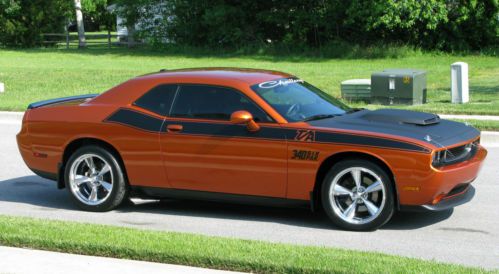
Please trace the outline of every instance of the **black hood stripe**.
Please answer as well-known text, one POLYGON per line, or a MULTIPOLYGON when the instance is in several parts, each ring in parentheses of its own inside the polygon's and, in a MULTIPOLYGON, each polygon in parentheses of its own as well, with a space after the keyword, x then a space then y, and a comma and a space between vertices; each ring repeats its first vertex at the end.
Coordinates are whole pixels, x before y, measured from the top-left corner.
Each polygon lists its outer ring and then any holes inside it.
POLYGON ((339 144, 365 146, 428 153, 431 151, 426 148, 412 143, 378 137, 365 136, 345 133, 341 133, 318 131, 307 129, 296 130, 270 126, 261 126, 260 130, 256 132, 249 132, 244 125, 237 125, 221 123, 199 122, 162 120, 162 119, 144 113, 129 109, 119 109, 104 120, 104 122, 115 123, 141 130, 153 133, 166 133, 166 127, 170 124, 183 125, 183 131, 178 134, 220 137, 230 138, 231 137, 272 140, 276 141, 285 140, 292 142, 306 143, 310 142, 323 143, 335 143, 339 144))
POLYGON ((332 143, 353 144, 364 145, 376 147, 390 148, 394 148, 404 150, 408 150, 425 152, 429 152, 429 150, 425 148, 415 144, 394 140, 376 137, 365 136, 340 133, 320 132, 316 132, 316 141, 323 143, 332 143))

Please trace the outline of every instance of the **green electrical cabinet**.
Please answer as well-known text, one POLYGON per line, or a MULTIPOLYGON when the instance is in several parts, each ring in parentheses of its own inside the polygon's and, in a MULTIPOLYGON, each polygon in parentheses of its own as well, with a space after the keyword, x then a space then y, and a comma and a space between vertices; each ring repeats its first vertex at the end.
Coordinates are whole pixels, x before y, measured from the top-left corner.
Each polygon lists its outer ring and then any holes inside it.
POLYGON ((352 79, 341 82, 341 90, 342 98, 349 101, 364 101, 371 102, 371 79, 352 79))
POLYGON ((371 75, 371 90, 372 102, 388 105, 395 104, 408 104, 413 105, 426 103, 427 90, 426 87, 426 71, 407 69, 388 69, 381 72, 376 72, 371 75))

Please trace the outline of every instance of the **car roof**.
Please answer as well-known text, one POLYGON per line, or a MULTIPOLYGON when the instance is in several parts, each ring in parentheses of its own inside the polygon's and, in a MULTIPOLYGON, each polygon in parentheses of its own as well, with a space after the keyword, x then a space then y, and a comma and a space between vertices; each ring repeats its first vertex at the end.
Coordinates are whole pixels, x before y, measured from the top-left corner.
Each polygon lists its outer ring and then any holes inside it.
POLYGON ((153 79, 155 80, 173 78, 191 78, 195 81, 203 82, 203 79, 210 80, 229 80, 243 82, 247 84, 252 85, 271 80, 282 78, 294 77, 295 76, 285 73, 276 71, 268 70, 244 68, 213 67, 211 68, 193 68, 169 70, 160 70, 159 72, 143 75, 134 79, 139 80, 144 80, 153 79))

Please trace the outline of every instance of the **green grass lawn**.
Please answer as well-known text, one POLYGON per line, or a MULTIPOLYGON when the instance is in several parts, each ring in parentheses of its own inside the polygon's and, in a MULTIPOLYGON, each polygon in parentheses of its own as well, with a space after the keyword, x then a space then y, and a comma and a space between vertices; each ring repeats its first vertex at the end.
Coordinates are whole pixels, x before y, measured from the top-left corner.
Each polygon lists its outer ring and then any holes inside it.
MULTIPOLYGON (((14 50, 0 49, 0 82, 5 83, 6 92, 0 95, 0 110, 24 110, 28 103, 39 100, 70 95, 102 92, 134 76, 156 71, 162 68, 171 69, 179 68, 220 66, 225 67, 240 67, 270 69, 292 73, 321 88, 339 98, 341 81, 354 78, 369 78, 372 72, 390 68, 407 68, 422 69, 428 71, 428 93, 429 103, 421 106, 405 106, 404 108, 442 113, 499 115, 499 57, 474 55, 462 56, 417 52, 398 58, 358 59, 330 59, 314 57, 286 56, 263 56, 205 55, 197 53, 168 53, 168 51, 148 51, 144 49, 129 50, 125 48, 90 48, 85 50, 69 49, 42 49, 14 50), (450 64, 457 61, 469 62, 470 76, 471 103, 455 105, 449 103, 450 64)), ((383 106, 369 105, 368 108, 378 108, 383 106)))
POLYGON ((19 217, 0 216, 0 245, 31 248, 81 254, 196 266, 218 269, 264 273, 422 273, 486 273, 482 269, 407 258, 371 252, 363 252, 321 247, 312 247, 256 241, 204 236, 184 233, 151 231, 109 226, 57 221, 51 221, 19 217))

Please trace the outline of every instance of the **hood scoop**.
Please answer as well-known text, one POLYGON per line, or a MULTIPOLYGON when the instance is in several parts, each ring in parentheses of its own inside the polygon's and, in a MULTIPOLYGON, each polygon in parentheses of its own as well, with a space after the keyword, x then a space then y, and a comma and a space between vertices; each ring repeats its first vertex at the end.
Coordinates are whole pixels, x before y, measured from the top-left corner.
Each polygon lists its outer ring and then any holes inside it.
POLYGON ((440 117, 434 114, 412 111, 392 109, 382 109, 380 110, 371 111, 358 118, 361 118, 370 121, 383 122, 387 123, 410 124, 422 126, 436 124, 440 122, 440 117))

